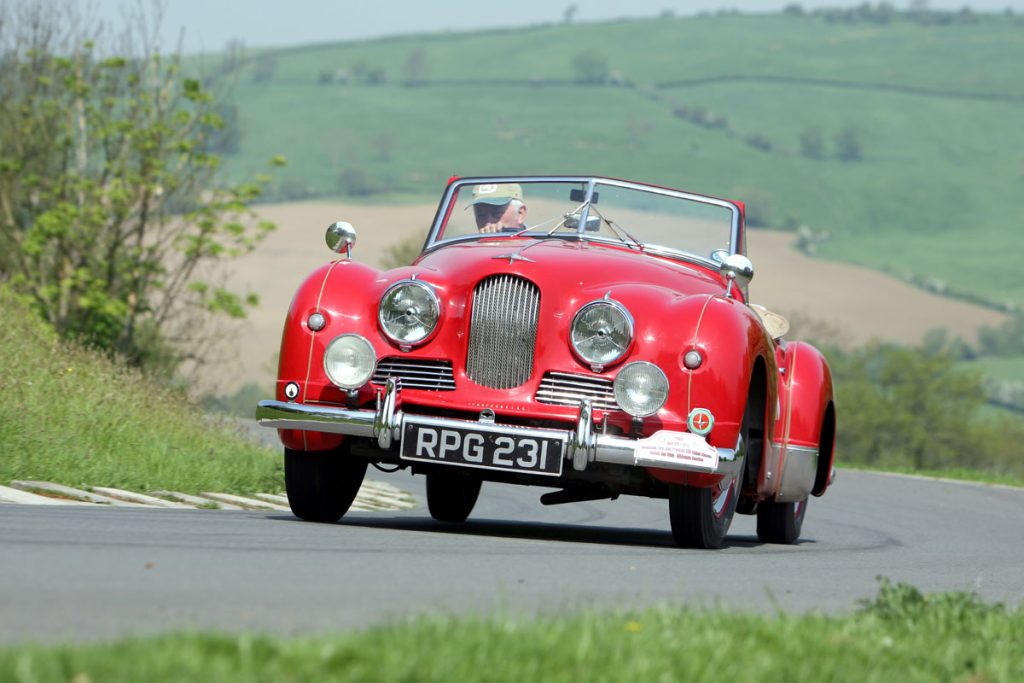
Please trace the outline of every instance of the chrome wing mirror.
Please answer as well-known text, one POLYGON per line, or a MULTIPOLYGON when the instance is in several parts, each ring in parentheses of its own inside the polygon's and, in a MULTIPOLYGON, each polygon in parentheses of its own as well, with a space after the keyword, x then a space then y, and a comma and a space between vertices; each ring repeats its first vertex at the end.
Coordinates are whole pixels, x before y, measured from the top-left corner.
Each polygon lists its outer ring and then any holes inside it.
POLYGON ((327 245, 331 250, 340 254, 344 252, 345 256, 350 259, 352 249, 355 245, 357 236, 355 228, 349 223, 340 221, 331 224, 327 229, 325 238, 327 245))
POLYGON ((734 282, 744 289, 750 282, 754 274, 754 268, 752 262, 745 256, 741 254, 731 254, 722 260, 720 267, 720 273, 726 280, 726 297, 731 297, 733 284, 734 282))

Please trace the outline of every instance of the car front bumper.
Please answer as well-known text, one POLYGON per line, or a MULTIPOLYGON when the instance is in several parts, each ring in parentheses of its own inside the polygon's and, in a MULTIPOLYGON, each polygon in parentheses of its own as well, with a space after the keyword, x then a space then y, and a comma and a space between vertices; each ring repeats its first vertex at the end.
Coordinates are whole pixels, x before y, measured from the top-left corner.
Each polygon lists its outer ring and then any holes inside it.
POLYGON ((393 379, 389 379, 374 410, 353 409, 270 400, 262 401, 257 405, 256 418, 260 426, 271 428, 331 433, 375 439, 381 448, 386 449, 399 442, 406 420, 432 426, 472 429, 474 425, 485 426, 489 432, 501 431, 512 436, 531 436, 562 441, 564 458, 571 461, 575 470, 584 471, 590 463, 595 462, 716 474, 733 474, 743 462, 736 457, 743 447, 739 441, 735 449, 712 447, 702 438, 687 432, 660 431, 644 440, 600 433, 595 430, 592 408, 589 401, 582 401, 575 430, 566 430, 503 425, 497 425, 483 413, 478 421, 450 418, 429 417, 407 414, 397 409, 400 389, 393 379))

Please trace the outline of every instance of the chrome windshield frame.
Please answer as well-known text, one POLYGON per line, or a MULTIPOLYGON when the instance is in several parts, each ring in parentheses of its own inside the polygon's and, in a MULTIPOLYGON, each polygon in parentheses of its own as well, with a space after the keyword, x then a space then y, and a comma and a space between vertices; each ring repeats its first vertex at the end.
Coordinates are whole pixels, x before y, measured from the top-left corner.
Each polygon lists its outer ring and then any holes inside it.
MULTIPOLYGON (((441 200, 424 245, 423 254, 442 246, 475 240, 494 235, 464 235, 441 241, 436 239, 452 209, 452 205, 459 189, 466 186, 487 183, 513 183, 526 184, 547 182, 552 183, 581 184, 586 186, 579 225, 574 233, 575 238, 601 243, 637 247, 630 242, 585 234, 585 228, 593 194, 601 186, 617 187, 716 206, 729 210, 731 215, 731 226, 729 249, 730 254, 739 253, 741 231, 739 206, 730 200, 659 186, 600 176, 476 176, 454 178, 450 181, 441 200)), ((641 252, 703 264, 717 269, 720 264, 707 257, 667 246, 642 243, 641 252)), ((536 238, 549 236, 533 232, 528 232, 521 235, 536 238)), ((556 237, 563 239, 569 235, 562 233, 556 237)))

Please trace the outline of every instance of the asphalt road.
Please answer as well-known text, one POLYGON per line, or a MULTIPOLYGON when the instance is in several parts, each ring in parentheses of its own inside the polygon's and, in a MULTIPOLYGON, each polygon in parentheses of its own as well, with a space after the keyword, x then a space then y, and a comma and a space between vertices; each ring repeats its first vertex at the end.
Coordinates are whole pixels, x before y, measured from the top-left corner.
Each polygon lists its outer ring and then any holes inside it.
POLYGON ((877 592, 877 575, 911 583, 926 591, 972 590, 989 600, 1021 605, 1024 594, 1024 490, 844 471, 825 498, 811 500, 802 542, 794 546, 759 545, 752 517, 737 516, 725 548, 715 551, 679 550, 672 545, 665 501, 625 498, 615 501, 542 507, 537 500, 542 490, 486 484, 472 519, 463 526, 432 522, 423 506, 423 479, 405 474, 383 475, 371 469, 371 476, 400 485, 418 495, 422 507, 402 513, 355 513, 334 526, 302 522, 285 513, 0 505, 0 642, 88 640, 185 628, 291 633, 360 627, 421 613, 550 612, 592 607, 632 607, 671 603, 770 611, 844 611, 877 592))

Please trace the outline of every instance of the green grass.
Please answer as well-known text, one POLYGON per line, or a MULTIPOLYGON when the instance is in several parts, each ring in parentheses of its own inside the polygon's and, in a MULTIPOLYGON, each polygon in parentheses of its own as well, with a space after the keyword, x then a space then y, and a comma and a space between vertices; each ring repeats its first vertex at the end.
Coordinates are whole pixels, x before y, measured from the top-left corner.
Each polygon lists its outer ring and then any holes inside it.
POLYGON ((209 419, 180 392, 159 385, 135 372, 98 354, 61 341, 4 287, 0 287, 0 444, 0 484, 16 479, 51 481, 68 485, 111 486, 139 491, 170 489, 190 493, 206 490, 240 492, 279 491, 283 484, 279 454, 247 443, 229 423, 209 419))
POLYGON ((1007 357, 986 357, 963 364, 967 367, 977 369, 984 375, 1003 380, 1024 383, 1024 356, 1009 356, 1007 357))
POLYGON ((296 638, 244 635, 179 634, 100 645, 43 647, 35 646, 0 649, 0 680, 19 681, 252 681, 552 681, 854 681, 1017 681, 1024 677, 1024 610, 984 604, 967 593, 924 595, 910 586, 884 583, 879 596, 851 614, 840 616, 776 614, 769 616, 706 610, 665 608, 633 613, 586 613, 569 617, 461 619, 431 618, 354 633, 296 638))
POLYGON ((1024 87, 1016 66, 1024 61, 1024 18, 981 14, 973 24, 923 27, 901 18, 887 25, 830 23, 811 17, 722 15, 691 18, 637 20, 405 37, 268 51, 278 66, 272 79, 256 84, 252 64, 242 71, 236 92, 242 135, 240 151, 225 161, 229 173, 237 176, 262 170, 265 159, 282 152, 291 162, 275 179, 278 197, 350 195, 363 199, 435 199, 451 174, 595 173, 643 180, 746 200, 756 222, 789 229, 803 223, 832 237, 819 247, 822 255, 904 275, 935 279, 951 292, 1024 306, 1024 279, 1016 277, 1014 216, 1024 215, 1024 87), (585 50, 599 51, 619 85, 573 85, 572 57, 585 50), (386 81, 379 85, 317 83, 323 70, 353 73, 359 62, 384 69, 386 81), (846 163, 834 157, 834 137, 848 125, 859 130, 864 160, 846 163), (703 108, 723 118, 723 127, 709 128, 672 114, 680 106, 703 108), (800 135, 817 127, 825 140, 826 159, 802 157, 800 135), (407 88, 410 58, 420 54, 424 84, 407 88), (770 142, 771 150, 759 150, 746 142, 754 135, 770 142))
POLYGON ((966 468, 936 469, 919 470, 908 467, 904 467, 868 465, 843 461, 837 462, 838 476, 840 480, 844 469, 859 471, 878 472, 900 474, 942 479, 948 479, 985 484, 991 484, 1020 487, 1024 487, 1024 477, 1012 474, 966 468))

